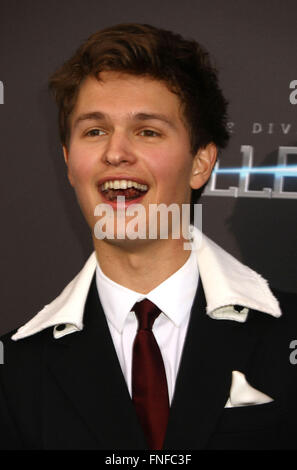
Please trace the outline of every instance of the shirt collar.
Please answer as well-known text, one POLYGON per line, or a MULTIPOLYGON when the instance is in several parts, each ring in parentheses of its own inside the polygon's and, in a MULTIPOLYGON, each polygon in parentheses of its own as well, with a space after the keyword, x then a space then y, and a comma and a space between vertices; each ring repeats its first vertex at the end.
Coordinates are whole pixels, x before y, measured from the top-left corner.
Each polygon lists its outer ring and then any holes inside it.
POLYGON ((103 309, 108 319, 119 332, 123 331, 124 324, 129 313, 132 309, 135 303, 147 298, 152 302, 177 326, 181 324, 186 316, 190 311, 198 283, 198 267, 196 259, 195 252, 191 251, 190 255, 184 265, 164 281, 151 291, 145 295, 134 291, 114 282, 103 273, 98 263, 96 269, 96 283, 103 309))
MULTIPOLYGON (((192 237, 193 252, 195 253, 200 277, 205 293, 207 305, 206 313, 212 318, 233 320, 241 322, 246 321, 249 309, 254 309, 277 317, 281 316, 281 311, 277 301, 268 286, 267 281, 254 271, 241 263, 192 226, 193 239, 192 237), (234 305, 245 307, 239 312, 234 309, 234 305)), ((82 329, 84 308, 89 289, 97 264, 95 252, 93 252, 82 269, 74 279, 68 284, 57 298, 44 308, 11 337, 14 341, 34 334, 49 327, 55 327, 60 324, 66 324, 65 330, 61 331, 53 330, 56 338, 82 329)))

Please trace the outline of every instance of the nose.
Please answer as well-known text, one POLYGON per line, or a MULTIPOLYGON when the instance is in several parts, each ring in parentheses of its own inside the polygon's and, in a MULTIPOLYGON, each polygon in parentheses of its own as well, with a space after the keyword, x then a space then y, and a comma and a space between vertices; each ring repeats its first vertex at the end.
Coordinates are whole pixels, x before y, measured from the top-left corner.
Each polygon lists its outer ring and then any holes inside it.
POLYGON ((127 136, 122 132, 114 131, 109 137, 105 149, 103 156, 103 161, 107 164, 115 166, 131 164, 136 160, 132 145, 127 136))

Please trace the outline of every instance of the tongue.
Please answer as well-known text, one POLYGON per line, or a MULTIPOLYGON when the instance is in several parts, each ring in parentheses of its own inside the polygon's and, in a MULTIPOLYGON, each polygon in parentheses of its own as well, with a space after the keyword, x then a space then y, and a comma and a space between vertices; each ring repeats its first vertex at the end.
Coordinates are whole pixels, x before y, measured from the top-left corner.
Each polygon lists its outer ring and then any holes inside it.
POLYGON ((109 200, 114 200, 119 196, 125 196, 126 199, 134 199, 139 197, 145 193, 135 188, 129 188, 127 189, 119 189, 117 190, 113 189, 109 189, 106 191, 104 191, 104 196, 109 200))

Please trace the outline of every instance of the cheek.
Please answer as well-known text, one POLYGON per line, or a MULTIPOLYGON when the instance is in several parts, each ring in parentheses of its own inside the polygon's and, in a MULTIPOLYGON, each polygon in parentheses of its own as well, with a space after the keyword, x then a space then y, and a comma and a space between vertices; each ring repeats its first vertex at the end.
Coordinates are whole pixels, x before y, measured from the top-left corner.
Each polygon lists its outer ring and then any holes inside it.
POLYGON ((184 150, 179 153, 176 149, 170 152, 159 152, 154 159, 150 161, 150 170, 155 176, 157 182, 167 187, 167 192, 171 187, 173 192, 176 192, 179 188, 183 188, 189 186, 189 180, 192 168, 192 155, 184 155, 184 150))
POLYGON ((78 184, 90 180, 91 177, 94 171, 94 162, 91 156, 85 153, 77 152, 73 151, 69 153, 68 167, 69 171, 73 180, 74 184, 78 184))

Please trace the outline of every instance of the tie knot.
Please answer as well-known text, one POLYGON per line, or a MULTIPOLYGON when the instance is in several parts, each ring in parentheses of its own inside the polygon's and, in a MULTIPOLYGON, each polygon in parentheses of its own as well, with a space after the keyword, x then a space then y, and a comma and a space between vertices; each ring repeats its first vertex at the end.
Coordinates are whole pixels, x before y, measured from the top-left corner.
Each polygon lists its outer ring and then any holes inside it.
POLYGON ((137 317, 139 326, 139 330, 152 330, 153 323, 160 313, 160 309, 153 303, 147 299, 143 299, 142 301, 135 303, 132 309, 135 313, 137 317))

